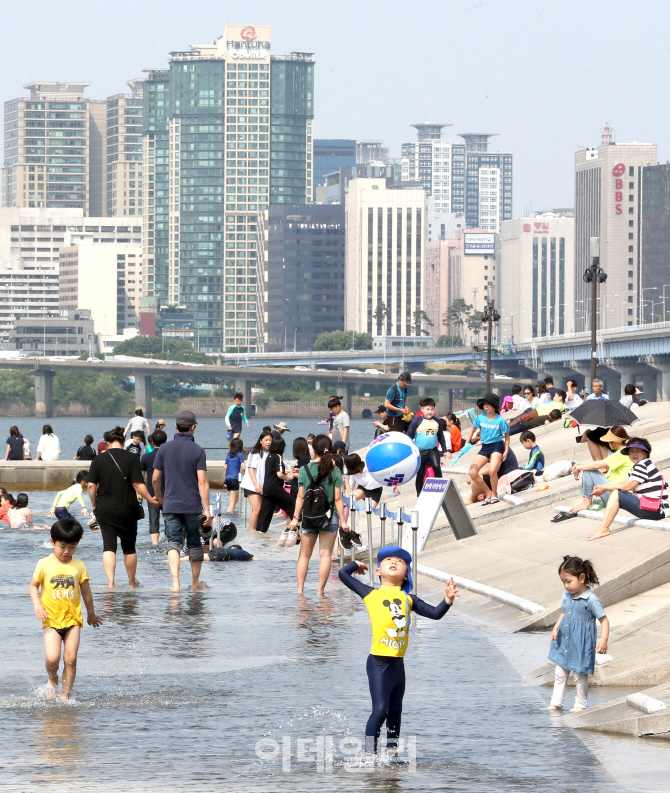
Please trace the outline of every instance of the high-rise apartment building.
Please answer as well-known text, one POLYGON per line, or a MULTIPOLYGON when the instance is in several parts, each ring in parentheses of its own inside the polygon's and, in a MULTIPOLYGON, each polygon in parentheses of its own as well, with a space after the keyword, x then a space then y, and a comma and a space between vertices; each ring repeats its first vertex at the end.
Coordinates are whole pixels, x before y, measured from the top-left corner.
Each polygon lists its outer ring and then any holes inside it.
POLYGON ((344 205, 306 205, 274 205, 265 211, 264 225, 265 265, 263 298, 264 332, 267 351, 276 351, 288 349, 309 350, 320 333, 344 329, 344 264, 345 244, 344 205))
MULTIPOLYGON (((510 153, 488 152, 488 133, 464 133, 460 135, 466 143, 455 143, 442 138, 442 130, 447 124, 425 123, 412 125, 417 129, 418 142, 402 144, 402 181, 420 181, 433 200, 435 214, 465 213, 465 225, 469 228, 480 228, 487 231, 498 232, 501 222, 512 218, 512 184, 513 158, 510 153)), ((436 216, 435 224, 441 223, 436 216)))
POLYGON ((547 212, 534 216, 502 222, 500 233, 497 260, 498 271, 496 301, 502 315, 499 324, 502 339, 523 342, 535 338, 561 335, 574 332, 575 326, 574 286, 576 277, 574 265, 574 219, 547 212))
POLYGON ((85 215, 102 216, 104 207, 106 146, 106 103, 93 101, 83 95, 88 82, 35 82, 25 85, 31 96, 7 101, 4 106, 4 163, 2 171, 2 205, 6 207, 27 207, 82 208, 85 215))
POLYGON ((387 189, 386 179, 367 178, 350 180, 345 203, 346 243, 345 268, 345 329, 377 335, 402 336, 416 335, 416 312, 424 309, 425 294, 424 273, 425 251, 425 192, 422 188, 412 189, 387 189), (383 304, 387 311, 386 318, 382 321, 380 310, 383 304))
POLYGON ((214 45, 192 46, 188 51, 171 53, 169 70, 150 70, 144 88, 143 164, 145 197, 145 293, 184 307, 194 315, 202 351, 216 351, 226 348, 258 350, 257 289, 258 215, 272 203, 303 204, 311 201, 313 186, 312 164, 313 64, 312 54, 295 52, 285 56, 271 56, 269 26, 230 26, 214 45))
POLYGON ((479 228, 491 232, 499 232, 501 222, 512 219, 513 157, 512 153, 488 152, 488 138, 492 137, 492 133, 461 133, 460 136, 465 140, 466 180, 466 201, 465 205, 466 227, 471 228, 479 228))
POLYGON ((641 276, 640 231, 641 180, 643 167, 656 163, 656 144, 621 144, 612 142, 611 130, 606 126, 601 146, 594 148, 581 148, 575 155, 575 291, 576 331, 582 331, 591 327, 591 286, 583 281, 582 275, 590 263, 590 237, 600 237, 600 265, 607 274, 607 281, 599 286, 601 328, 638 325, 643 317, 643 306, 658 299, 653 291, 647 292, 641 276))
POLYGON ((463 213, 465 204, 465 145, 447 140, 442 138, 442 130, 447 124, 424 123, 412 125, 417 129, 418 142, 402 144, 402 181, 418 181, 429 195, 433 197, 436 211, 447 213, 463 213))
POLYGON ((356 141, 344 139, 314 139, 314 193, 316 197, 316 186, 324 186, 324 177, 339 170, 340 167, 352 167, 356 165, 356 141))
POLYGON ((389 164, 389 149, 383 146, 383 141, 379 140, 359 140, 357 143, 356 164, 380 166, 389 164))
POLYGON ((105 213, 109 216, 142 215, 143 203, 142 162, 143 92, 144 79, 127 81, 132 93, 110 96, 106 102, 106 196, 105 213))

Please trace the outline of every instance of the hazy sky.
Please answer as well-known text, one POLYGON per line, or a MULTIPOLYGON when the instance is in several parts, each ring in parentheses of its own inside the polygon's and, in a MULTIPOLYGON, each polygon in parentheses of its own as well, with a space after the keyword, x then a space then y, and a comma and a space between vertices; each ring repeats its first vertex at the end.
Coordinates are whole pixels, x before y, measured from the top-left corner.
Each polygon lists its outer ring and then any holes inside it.
POLYGON ((99 98, 126 91, 125 80, 141 76, 143 69, 165 67, 169 51, 210 42, 223 33, 226 24, 271 24, 273 52, 314 51, 316 60, 315 97, 315 137, 380 138, 399 156, 401 143, 415 139, 410 124, 427 120, 453 124, 446 135, 458 141, 457 132, 498 132, 491 148, 514 153, 514 212, 573 205, 573 152, 581 146, 599 145, 603 124, 609 120, 618 142, 655 142, 662 160, 670 156, 670 105, 667 88, 670 4, 661 0, 562 0, 558 2, 515 0, 416 0, 376 2, 369 0, 247 0, 243 3, 172 0, 136 0, 132 3, 94 0, 25 0, 10 7, 7 0, 0 44, 0 88, 3 101, 25 94, 21 85, 34 80, 89 80, 89 96, 99 98))

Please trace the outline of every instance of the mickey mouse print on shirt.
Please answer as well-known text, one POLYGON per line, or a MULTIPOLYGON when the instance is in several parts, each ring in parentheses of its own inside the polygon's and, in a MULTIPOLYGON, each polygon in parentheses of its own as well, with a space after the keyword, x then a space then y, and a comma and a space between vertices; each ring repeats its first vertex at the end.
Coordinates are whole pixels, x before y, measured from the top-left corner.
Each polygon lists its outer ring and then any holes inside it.
POLYGON ((389 609, 395 628, 389 627, 386 630, 386 634, 391 638, 396 639, 405 637, 406 633, 407 618, 402 609, 402 602, 399 598, 395 598, 392 602, 387 599, 383 600, 383 605, 389 609))

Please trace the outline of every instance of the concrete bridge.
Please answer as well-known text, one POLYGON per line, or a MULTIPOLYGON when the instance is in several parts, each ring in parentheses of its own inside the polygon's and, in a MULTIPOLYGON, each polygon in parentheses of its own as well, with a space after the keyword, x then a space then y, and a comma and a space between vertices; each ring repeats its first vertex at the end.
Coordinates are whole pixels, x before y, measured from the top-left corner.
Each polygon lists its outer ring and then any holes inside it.
MULTIPOLYGON (((315 383, 325 380, 337 380, 339 393, 344 396, 345 410, 350 414, 354 390, 357 385, 389 386, 396 381, 396 374, 390 373, 377 375, 349 373, 341 370, 321 371, 296 371, 292 369, 257 366, 246 368, 212 365, 193 366, 132 361, 111 361, 96 363, 77 360, 67 361, 56 361, 43 358, 0 360, 0 369, 28 370, 35 378, 36 417, 47 418, 53 416, 53 377, 57 371, 106 373, 135 378, 135 404, 144 408, 146 418, 151 418, 152 380, 153 375, 168 375, 183 377, 195 374, 204 377, 206 382, 220 382, 226 380, 234 380, 236 389, 244 394, 245 404, 250 405, 252 401, 251 388, 253 382, 261 379, 272 378, 289 381, 304 380, 315 383)), ((414 380, 421 394, 426 387, 437 388, 439 392, 439 404, 442 411, 451 410, 454 390, 468 388, 480 388, 483 394, 485 383, 484 379, 460 376, 428 375, 414 380)))

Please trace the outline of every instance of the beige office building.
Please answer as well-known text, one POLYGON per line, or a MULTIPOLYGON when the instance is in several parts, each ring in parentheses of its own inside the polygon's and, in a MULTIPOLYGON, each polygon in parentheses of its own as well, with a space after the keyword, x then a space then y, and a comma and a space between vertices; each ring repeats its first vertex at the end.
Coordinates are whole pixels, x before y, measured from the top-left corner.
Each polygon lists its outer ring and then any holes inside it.
POLYGON ((143 210, 142 146, 143 102, 143 87, 146 80, 136 79, 127 82, 131 90, 131 94, 120 94, 109 97, 106 102, 106 128, 107 132, 106 145, 106 200, 105 213, 109 216, 142 216, 143 210))
MULTIPOLYGON (((492 294, 495 298, 496 274, 496 244, 498 235, 477 229, 463 229, 456 232, 455 246, 449 248, 449 303, 461 298, 476 311, 483 311, 485 307, 489 288, 493 290, 492 294)), ((475 343, 475 335, 464 326, 458 327, 454 325, 449 332, 453 334, 460 334, 466 343, 475 343)), ((480 342, 487 339, 487 334, 484 329, 479 336, 480 342)))
POLYGON ((381 335, 383 329, 374 316, 379 306, 385 305, 389 312, 386 321, 386 334, 390 336, 407 336, 416 335, 414 312, 425 309, 424 269, 425 257, 425 191, 421 189, 387 189, 385 178, 367 179, 352 179, 349 183, 345 203, 346 248, 345 257, 345 329, 381 335))
POLYGON ((536 216, 505 221, 501 225, 497 257, 496 301, 501 315, 499 323, 499 337, 501 341, 522 343, 534 338, 560 335, 574 332, 575 314, 574 219, 547 212, 536 216))
POLYGON ((6 101, 4 107, 5 136, 2 175, 2 207, 39 207, 82 208, 85 215, 99 216, 103 214, 105 185, 104 180, 106 153, 106 102, 93 101, 83 95, 89 82, 34 82, 23 86, 30 91, 30 97, 6 101))
POLYGON ((601 147, 580 149, 575 155, 575 290, 576 330, 583 331, 590 327, 590 308, 591 286, 582 281, 583 272, 591 263, 589 246, 591 237, 600 237, 600 264, 607 274, 607 281, 600 286, 600 328, 607 328, 636 325, 641 321, 643 300, 654 298, 654 293, 644 294, 640 284, 640 188, 642 167, 656 163, 656 144, 613 143, 611 131, 606 126, 601 147))
POLYGON ((90 310, 96 333, 106 335, 122 335, 127 328, 138 328, 142 278, 142 244, 94 244, 93 234, 72 232, 66 235, 66 245, 60 249, 59 284, 59 307, 61 311, 73 312, 80 309, 90 310))
POLYGON ((448 309, 450 301, 449 282, 449 257, 450 249, 458 244, 454 239, 439 239, 426 242, 425 263, 425 310, 433 324, 430 329, 432 335, 436 338, 443 334, 449 334, 448 324, 444 323, 443 319, 448 309))

